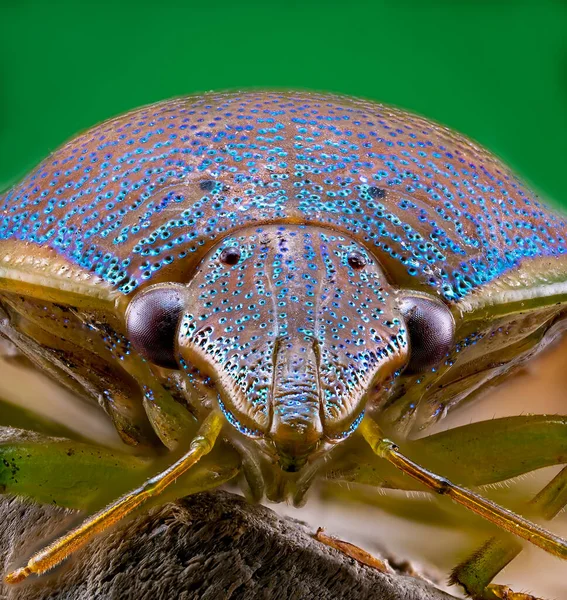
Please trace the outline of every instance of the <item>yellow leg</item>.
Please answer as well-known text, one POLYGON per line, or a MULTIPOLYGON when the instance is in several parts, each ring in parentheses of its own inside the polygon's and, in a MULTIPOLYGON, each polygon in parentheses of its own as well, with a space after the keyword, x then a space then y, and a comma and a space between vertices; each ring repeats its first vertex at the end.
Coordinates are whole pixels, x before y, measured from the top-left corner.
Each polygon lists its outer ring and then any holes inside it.
POLYGON ((393 573, 393 569, 391 569, 387 563, 375 557, 361 548, 355 545, 332 536, 325 534, 323 528, 319 528, 313 537, 322 543, 339 551, 356 560, 360 563, 385 573, 393 573))
POLYGON ((113 503, 92 516, 75 529, 60 538, 43 550, 37 553, 28 561, 27 565, 8 574, 5 578, 5 583, 18 583, 22 581, 32 573, 40 574, 54 567, 62 561, 70 554, 83 546, 95 535, 111 526, 131 512, 147 500, 159 494, 205 455, 211 451, 220 432, 224 421, 223 415, 214 411, 204 421, 186 454, 163 472, 151 478, 138 488, 126 494, 113 503))
POLYGON ((448 480, 425 469, 401 454, 394 443, 384 437, 378 425, 367 417, 360 425, 359 429, 375 454, 386 460, 411 477, 419 481, 427 487, 440 494, 445 495, 503 529, 536 545, 550 553, 563 559, 567 559, 567 541, 542 528, 528 520, 498 505, 467 489, 454 484, 448 480))
MULTIPOLYGON (((511 536, 497 538, 493 537, 489 540, 470 557, 455 568, 451 575, 451 582, 462 585, 469 595, 480 600, 494 600, 498 598, 506 600, 538 600, 535 596, 512 591, 508 586, 490 583, 495 576, 512 560, 521 552, 522 546, 511 536)), ((553 519, 567 502, 567 466, 555 478, 544 487, 530 503, 530 508, 537 514, 543 515, 547 519, 553 519)))

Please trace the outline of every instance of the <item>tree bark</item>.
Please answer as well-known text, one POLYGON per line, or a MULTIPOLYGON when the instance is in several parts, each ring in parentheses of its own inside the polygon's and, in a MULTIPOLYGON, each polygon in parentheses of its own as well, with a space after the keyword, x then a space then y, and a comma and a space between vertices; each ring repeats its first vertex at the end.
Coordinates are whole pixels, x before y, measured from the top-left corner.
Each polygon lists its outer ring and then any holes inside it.
MULTIPOLYGON (((300 600, 308 599, 345 600, 449 600, 454 598, 423 579, 394 573, 387 574, 359 563, 346 555, 313 539, 312 532, 302 523, 279 516, 267 507, 249 504, 239 496, 222 491, 203 493, 141 513, 134 520, 121 524, 108 533, 98 537, 52 572, 15 586, 1 585, 0 598, 8 600, 67 600, 128 599, 145 600, 178 599, 221 600, 225 599, 300 600)), ((3 498, 0 504, 0 543, 3 571, 22 565, 33 551, 55 537, 80 519, 76 513, 12 498, 3 498)))

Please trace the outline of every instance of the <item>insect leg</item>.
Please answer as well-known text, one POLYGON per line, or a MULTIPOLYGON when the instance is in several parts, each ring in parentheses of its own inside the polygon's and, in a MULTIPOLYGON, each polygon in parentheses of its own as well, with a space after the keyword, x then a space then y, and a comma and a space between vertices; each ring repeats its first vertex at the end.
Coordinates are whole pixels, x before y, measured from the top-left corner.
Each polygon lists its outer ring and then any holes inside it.
MULTIPOLYGON (((554 415, 523 415, 479 422, 451 429, 420 439, 406 441, 404 448, 410 458, 416 458, 431 471, 441 472, 465 485, 478 486, 505 480, 542 467, 564 463, 567 452, 567 417, 554 415)), ((505 594, 512 600, 530 600, 530 596, 517 594, 505 587, 489 586, 493 577, 521 551, 521 546, 511 535, 503 534, 489 540, 471 557, 455 569, 452 579, 461 583, 474 597, 493 600, 505 594)), ((349 481, 383 487, 411 490, 422 489, 417 482, 403 474, 386 461, 378 460, 361 438, 355 441, 355 450, 338 459, 327 474, 328 479, 349 481)), ((530 503, 531 512, 551 519, 567 502, 567 469, 563 469, 530 503)), ((379 505, 388 510, 418 519, 438 519, 444 516, 432 510, 435 505, 429 504, 425 507, 429 512, 424 514, 421 504, 413 513, 400 507, 400 500, 379 496, 379 505), (384 505, 385 498, 391 503, 384 505)), ((356 492, 366 494, 361 500, 377 503, 377 499, 365 488, 356 492)), ((480 523, 474 522, 474 531, 478 533, 480 523)), ((461 524, 463 517, 457 518, 461 524)))
MULTIPOLYGON (((500 482, 540 468, 564 463, 567 455, 567 417, 552 415, 524 415, 488 420, 457 427, 416 440, 405 440, 404 445, 405 453, 412 459, 417 460, 430 471, 439 472, 465 486, 477 486, 500 482)), ((335 457, 327 471, 327 479, 349 481, 386 488, 413 490, 422 489, 416 481, 406 476, 388 462, 377 460, 375 455, 361 436, 353 436, 349 451, 335 457)))
POLYGON ((564 467, 552 480, 549 484, 544 487, 534 498, 530 503, 530 507, 534 509, 545 518, 549 520, 553 519, 567 504, 567 467, 564 467))
MULTIPOLYGON (((506 598, 510 600, 529 600, 532 596, 513 592, 506 586, 490 583, 497 574, 522 551, 522 546, 510 536, 505 537, 493 537, 488 540, 466 560, 455 568, 451 575, 451 583, 460 584, 468 594, 475 598, 486 600, 493 600, 497 598, 506 598)), ((543 516, 549 520, 553 519, 567 503, 567 466, 559 472, 555 478, 540 491, 530 503, 530 507, 534 510, 535 514, 543 516)))
POLYGON ((22 496, 38 502, 74 509, 96 509, 126 489, 136 486, 150 474, 151 460, 112 449, 62 438, 55 438, 27 431, 10 428, 0 428, 0 488, 3 494, 22 496))
POLYGON ((526 519, 467 489, 453 483, 447 479, 427 470, 402 454, 394 443, 384 437, 378 425, 367 417, 360 425, 359 429, 375 454, 386 460, 403 472, 435 492, 447 496, 470 510, 495 524, 501 528, 538 546, 550 553, 567 560, 567 541, 542 528, 526 519))
POLYGON ((244 487, 246 497, 252 502, 260 502, 264 496, 265 484, 259 460, 249 449, 246 445, 234 440, 230 441, 238 450, 241 456, 241 471, 244 477, 245 486, 244 487))
POLYGON ((5 583, 19 583, 33 573, 42 573, 57 565, 70 554, 84 545, 96 534, 106 529, 123 518, 149 499, 162 493, 166 488, 191 467, 203 456, 212 450, 224 422, 223 415, 213 411, 202 424, 187 453, 167 469, 146 481, 142 486, 124 495, 114 502, 89 518, 78 527, 56 541, 45 549, 36 554, 28 561, 27 565, 8 574, 5 578, 5 583))
POLYGON ((532 596, 516 596, 507 586, 489 585, 493 578, 521 552, 522 548, 521 544, 511 536, 493 537, 489 539, 465 561, 457 566, 451 573, 450 583, 461 585, 467 594, 476 600, 495 600, 499 598, 506 598, 510 600, 529 600, 532 596), (509 594, 504 596, 497 595, 498 589, 509 594))
MULTIPOLYGON (((0 427, 0 489, 3 494, 23 496, 36 502, 92 512, 107 504, 126 491, 137 487, 150 476, 164 469, 166 460, 172 461, 171 456, 150 457, 128 454, 118 450, 62 438, 55 438, 19 429, 0 427)), ((239 472, 241 459, 228 443, 218 442, 213 451, 201 460, 187 475, 180 478, 175 485, 164 493, 168 500, 174 499, 213 487, 231 479, 239 472)))

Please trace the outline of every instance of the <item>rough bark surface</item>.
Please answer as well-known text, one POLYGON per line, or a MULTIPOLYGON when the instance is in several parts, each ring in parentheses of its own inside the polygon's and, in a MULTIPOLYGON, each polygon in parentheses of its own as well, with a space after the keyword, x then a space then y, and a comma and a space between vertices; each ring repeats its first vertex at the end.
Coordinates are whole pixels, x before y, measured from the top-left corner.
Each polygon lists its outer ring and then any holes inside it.
MULTIPOLYGON (((202 493, 139 515, 136 519, 120 525, 106 535, 99 537, 50 574, 16 586, 1 585, 0 598, 8 600, 71 600, 122 599, 151 600, 171 599, 190 600, 256 599, 269 600, 313 599, 322 600, 449 600, 454 598, 422 579, 396 574, 385 574, 357 562, 343 554, 314 540, 309 529, 297 521, 282 518, 265 506, 252 506, 238 496, 218 490, 214 493, 202 493)), ((52 507, 34 505, 18 499, 3 498, 0 502, 0 545, 4 574, 9 567, 19 566, 32 551, 76 522, 78 516, 52 507)))

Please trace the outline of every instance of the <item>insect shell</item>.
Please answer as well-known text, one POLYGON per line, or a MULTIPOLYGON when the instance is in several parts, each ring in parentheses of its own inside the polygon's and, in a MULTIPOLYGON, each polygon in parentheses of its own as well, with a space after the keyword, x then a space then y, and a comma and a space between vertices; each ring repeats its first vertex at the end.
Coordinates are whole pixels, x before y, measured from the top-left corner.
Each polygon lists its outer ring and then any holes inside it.
POLYGON ((252 439, 290 470, 316 450, 349 438, 365 409, 380 411, 385 422, 412 432, 431 424, 529 354, 528 335, 536 344, 561 311, 554 303, 519 320, 514 307, 563 290, 560 278, 565 264, 565 220, 551 212, 498 160, 462 136, 403 111, 351 98, 307 93, 254 93, 195 96, 162 102, 107 121, 65 144, 1 199, 1 300, 22 350, 74 390, 101 403, 128 445, 178 444, 151 414, 152 394, 170 395, 195 415, 206 398, 203 388, 212 388, 227 419, 242 442, 252 439), (403 314, 413 306, 419 309, 409 333, 403 314), (493 361, 505 335, 508 360, 493 361), (522 345, 519 357, 509 350, 522 345))
POLYGON ((220 410, 227 421, 222 435, 242 460, 249 484, 277 501, 293 493, 293 479, 350 442, 364 415, 371 415, 387 433, 399 439, 416 434, 509 373, 553 339, 562 329, 566 260, 566 220, 549 209, 499 160, 460 134, 410 113, 364 100, 313 92, 255 92, 195 95, 158 103, 107 121, 70 140, 0 199, 0 300, 3 312, 2 331, 27 357, 80 396, 101 404, 125 443, 143 449, 178 448, 212 408, 220 410))

